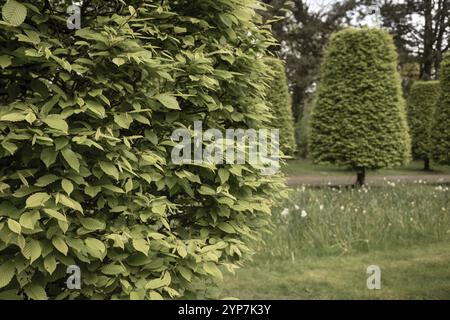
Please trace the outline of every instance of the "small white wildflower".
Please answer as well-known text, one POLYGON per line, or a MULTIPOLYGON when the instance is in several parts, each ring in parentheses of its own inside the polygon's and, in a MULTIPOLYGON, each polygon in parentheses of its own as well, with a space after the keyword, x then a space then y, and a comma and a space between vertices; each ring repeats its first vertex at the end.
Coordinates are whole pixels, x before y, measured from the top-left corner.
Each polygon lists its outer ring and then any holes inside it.
POLYGON ((288 215, 289 215, 289 209, 288 208, 284 208, 282 212, 281 213, 282 216, 285 217, 288 215))
POLYGON ((340 208, 342 211, 346 209, 344 208, 346 207, 342 206, 340 208))
POLYGON ((299 210, 301 208, 297 205, 294 206, 296 210, 299 210))
POLYGON ((302 219, 303 218, 307 216, 307 212, 304 210, 302 210, 301 215, 302 219))
POLYGON ((321 204, 319 207, 319 209, 321 212, 324 208, 324 205, 321 204))

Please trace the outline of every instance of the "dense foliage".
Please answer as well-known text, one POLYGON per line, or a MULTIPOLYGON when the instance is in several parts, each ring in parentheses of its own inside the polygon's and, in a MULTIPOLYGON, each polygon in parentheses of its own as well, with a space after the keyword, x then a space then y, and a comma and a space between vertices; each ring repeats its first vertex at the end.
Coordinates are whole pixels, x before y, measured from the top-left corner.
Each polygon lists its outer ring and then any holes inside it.
POLYGON ((373 29, 346 29, 333 35, 327 48, 321 70, 321 81, 311 121, 311 155, 316 162, 331 163, 348 167, 361 173, 361 180, 366 169, 375 169, 405 164, 410 158, 410 140, 407 127, 405 106, 402 94, 400 77, 397 68, 397 56, 391 36, 385 31, 373 29))
POLYGON ((440 85, 438 81, 417 81, 412 85, 409 96, 408 103, 408 121, 412 142, 412 154, 414 158, 424 160, 425 164, 425 169, 430 169, 430 162, 432 145, 431 140, 431 128, 440 91, 440 85))
POLYGON ((304 158, 309 158, 309 138, 311 129, 310 127, 311 115, 313 107, 315 102, 313 98, 307 100, 304 104, 303 111, 301 119, 296 122, 295 127, 295 136, 297 148, 297 152, 296 153, 299 157, 304 158))
POLYGON ((270 83, 270 87, 267 94, 267 99, 270 105, 272 116, 272 127, 276 128, 280 130, 280 148, 286 155, 292 155, 295 150, 294 122, 292 112, 292 100, 289 91, 285 68, 282 60, 274 58, 267 58, 266 61, 267 64, 273 72, 273 79, 270 83))
POLYGON ((447 54, 443 59, 440 77, 441 89, 440 87, 441 94, 436 109, 434 123, 432 127, 432 143, 433 147, 432 154, 435 161, 442 164, 450 164, 450 54, 447 54))
POLYGON ((260 128, 269 117, 264 98, 265 80, 269 78, 264 58, 273 42, 269 29, 260 24, 260 18, 255 12, 259 5, 256 0, 88 1, 81 8, 83 29, 71 30, 66 27, 68 1, 8 1, 0 25, 0 297, 39 299, 53 298, 138 299, 156 299, 191 295, 196 291, 190 284, 196 279, 221 279, 221 265, 233 270, 249 252, 248 242, 259 238, 259 231, 267 225, 274 194, 279 184, 274 177, 261 176, 259 168, 250 164, 221 166, 192 164, 174 165, 169 155, 175 143, 169 137, 176 128, 192 128, 194 120, 203 121, 204 128, 260 128), (70 264, 81 267, 81 290, 67 290, 65 282, 70 264))

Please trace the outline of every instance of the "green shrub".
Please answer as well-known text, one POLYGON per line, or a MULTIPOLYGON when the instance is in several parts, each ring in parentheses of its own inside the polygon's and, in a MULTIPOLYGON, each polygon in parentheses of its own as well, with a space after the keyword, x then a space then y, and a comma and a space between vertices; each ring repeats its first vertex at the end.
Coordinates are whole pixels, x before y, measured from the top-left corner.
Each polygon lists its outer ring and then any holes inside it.
POLYGON ((450 54, 448 54, 444 57, 441 69, 440 79, 441 89, 440 87, 441 94, 436 109, 434 123, 432 127, 432 143, 433 147, 432 154, 435 161, 441 164, 450 164, 450 54))
POLYGON ((204 128, 261 128, 268 117, 264 99, 265 80, 269 79, 263 57, 273 42, 269 29, 259 25, 260 18, 253 10, 259 6, 256 0, 141 1, 134 6, 122 5, 123 1, 91 1, 82 18, 83 28, 77 31, 66 28, 66 8, 72 1, 59 2, 29 1, 21 3, 9 0, 5 22, 0 20, 0 64, 2 74, 0 83, 0 297, 30 299, 152 299, 195 296, 195 288, 190 284, 203 279, 210 281, 220 280, 222 266, 232 270, 249 254, 249 240, 258 240, 259 231, 267 227, 273 196, 281 185, 275 177, 261 176, 259 169, 249 165, 174 165, 170 157, 174 144, 170 137, 175 129, 192 127, 194 120, 203 121, 204 128), (81 268, 81 290, 68 290, 65 285, 67 266, 76 265, 81 268))
POLYGON ((432 146, 431 141, 431 128, 433 121, 436 105, 439 97, 440 87, 439 81, 417 81, 412 85, 409 96, 408 103, 408 121, 412 142, 412 154, 414 158, 424 160, 425 165, 424 169, 429 171, 430 167, 431 150, 432 146))
POLYGON ((267 95, 267 99, 270 104, 273 118, 272 121, 272 127, 276 128, 280 130, 280 149, 287 155, 292 155, 295 151, 295 143, 294 122, 292 112, 292 101, 290 93, 289 94, 288 83, 284 63, 282 60, 274 58, 266 58, 266 62, 271 70, 273 71, 273 79, 270 83, 267 95))
POLYGON ((330 163, 345 166, 358 172, 358 184, 364 183, 365 170, 376 169, 401 165, 410 159, 410 140, 407 128, 406 113, 402 94, 400 77, 397 68, 397 55, 391 36, 385 31, 373 29, 346 29, 333 35, 326 50, 321 70, 321 81, 311 123, 311 155, 317 163, 330 163))

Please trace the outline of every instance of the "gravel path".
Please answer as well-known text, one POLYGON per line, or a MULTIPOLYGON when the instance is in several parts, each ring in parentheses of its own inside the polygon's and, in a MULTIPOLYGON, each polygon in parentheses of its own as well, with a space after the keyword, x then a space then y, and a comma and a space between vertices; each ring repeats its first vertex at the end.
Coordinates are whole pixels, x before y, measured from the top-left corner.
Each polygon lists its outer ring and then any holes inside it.
MULTIPOLYGON (((438 184, 450 184, 450 175, 438 174, 425 174, 421 175, 397 176, 368 176, 365 182, 369 185, 381 185, 388 182, 399 183, 415 183, 438 184)), ((323 186, 327 185, 334 186, 345 186, 354 184, 357 176, 337 176, 304 175, 300 176, 291 176, 287 177, 287 184, 292 187, 304 185, 317 186, 323 186)))

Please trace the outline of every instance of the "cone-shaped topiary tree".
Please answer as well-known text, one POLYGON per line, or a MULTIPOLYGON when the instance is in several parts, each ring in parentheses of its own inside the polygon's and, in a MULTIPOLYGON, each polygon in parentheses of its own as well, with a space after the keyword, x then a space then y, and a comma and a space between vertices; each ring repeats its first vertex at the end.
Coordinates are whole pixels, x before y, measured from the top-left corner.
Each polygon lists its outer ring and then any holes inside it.
POLYGON ((346 29, 333 35, 326 50, 321 70, 321 83, 318 91, 317 102, 313 111, 311 127, 311 154, 316 163, 330 163, 351 168, 357 172, 357 185, 365 184, 365 170, 402 165, 410 159, 410 140, 407 126, 405 104, 402 97, 401 82, 397 67, 397 55, 391 36, 385 31, 373 29, 346 29))
POLYGON ((450 164, 450 54, 447 54, 444 58, 441 68, 440 81, 440 97, 435 112, 434 123, 432 126, 432 145, 433 147, 432 152, 433 160, 441 164, 450 164))
POLYGON ((412 151, 413 157, 424 161, 424 170, 430 170, 431 149, 432 145, 431 140, 431 131, 436 107, 440 92, 440 86, 439 81, 417 81, 411 86, 408 102, 408 121, 412 142, 412 151))
POLYGON ((284 62, 282 60, 274 58, 266 58, 266 62, 273 72, 273 79, 270 83, 270 88, 268 88, 267 97, 272 113, 273 118, 272 121, 272 127, 276 128, 280 130, 280 148, 285 154, 290 155, 294 153, 296 148, 295 139, 294 121, 292 113, 292 101, 288 86, 288 82, 285 70, 284 62))

